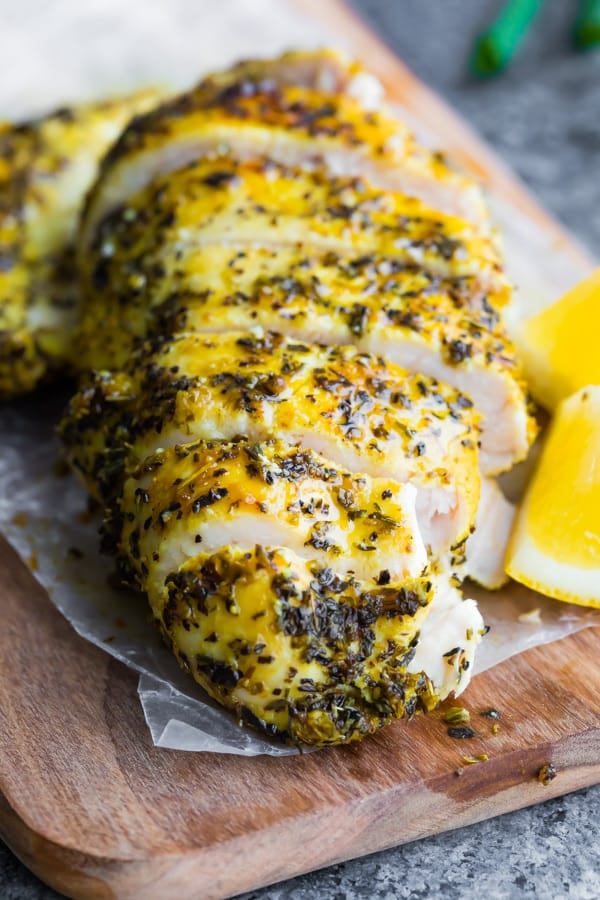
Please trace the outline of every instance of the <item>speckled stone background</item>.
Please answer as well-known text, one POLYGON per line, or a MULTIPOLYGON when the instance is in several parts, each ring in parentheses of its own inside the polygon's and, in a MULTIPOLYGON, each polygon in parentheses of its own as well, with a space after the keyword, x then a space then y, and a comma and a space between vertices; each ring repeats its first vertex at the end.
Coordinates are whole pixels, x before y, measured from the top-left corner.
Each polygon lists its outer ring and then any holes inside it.
MULTIPOLYGON (((475 83, 467 76, 466 61, 473 36, 501 6, 501 0, 354 0, 356 6, 421 77, 450 99, 527 182, 549 208, 600 258, 600 51, 582 56, 571 51, 569 33, 578 0, 547 0, 518 61, 501 78, 483 84, 475 83)), ((435 898, 509 900, 516 898, 596 900, 600 897, 600 786, 486 822, 327 869, 245 896, 244 900, 346 900, 353 898, 400 898, 404 900, 435 898)), ((59 896, 40 883, 0 843, 0 900, 50 900, 59 896)), ((163 1, 173 16, 185 17, 197 0, 163 1)), ((14 0, 0 0, 0 21, 15 9, 14 0)), ((51 16, 52 3, 39 3, 51 16)))

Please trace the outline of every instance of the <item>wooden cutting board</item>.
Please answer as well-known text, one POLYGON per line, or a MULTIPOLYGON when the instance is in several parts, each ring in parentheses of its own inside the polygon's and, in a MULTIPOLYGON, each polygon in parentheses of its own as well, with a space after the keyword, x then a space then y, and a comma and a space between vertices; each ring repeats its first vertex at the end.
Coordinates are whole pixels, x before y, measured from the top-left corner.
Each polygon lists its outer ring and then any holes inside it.
MULTIPOLYGON (((360 746, 324 751, 301 757, 255 759, 154 749, 136 695, 136 675, 76 635, 11 549, 0 542, 0 590, 4 626, 0 631, 0 835, 39 877, 69 897, 151 900, 207 900, 232 895, 313 869, 529 805, 600 781, 600 633, 590 630, 520 656, 476 678, 465 698, 478 737, 463 741, 449 739, 439 714, 389 727, 360 746), (499 734, 492 735, 492 721, 477 714, 492 706, 502 711, 499 734), (553 762, 557 776, 547 787, 536 779, 541 766, 553 762), (465 766, 461 757, 487 753, 489 761, 465 766)), ((338 1, 302 0, 302 10, 338 35, 384 82, 389 93, 439 138, 452 155, 494 189, 505 205, 524 217, 531 233, 559 259, 564 280, 574 281, 588 270, 592 261, 540 207, 480 140, 338 1)))
POLYGON ((77 636, 6 544, 1 549, 4 627, 0 631, 0 834, 13 850, 39 877, 70 897, 151 900, 206 900, 228 896, 336 862, 510 811, 600 781, 600 633, 589 631, 526 653, 474 679, 465 699, 479 737, 462 741, 449 739, 439 714, 393 725, 358 746, 317 752, 303 757, 249 758, 179 752, 153 748, 137 697, 135 674, 77 636), (491 706, 501 710, 500 732, 492 736, 492 721, 477 714, 491 706), (557 776, 546 788, 537 781, 538 769, 552 761, 557 776), (487 753, 490 761, 464 766, 461 756, 487 753))

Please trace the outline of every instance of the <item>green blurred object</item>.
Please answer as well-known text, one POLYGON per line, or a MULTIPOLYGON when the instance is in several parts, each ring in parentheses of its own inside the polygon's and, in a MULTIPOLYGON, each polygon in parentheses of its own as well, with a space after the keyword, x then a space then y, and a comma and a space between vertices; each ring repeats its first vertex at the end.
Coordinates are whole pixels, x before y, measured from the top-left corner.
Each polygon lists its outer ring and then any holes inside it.
POLYGON ((600 45, 600 0, 581 0, 578 15, 574 25, 573 38, 575 45, 580 49, 591 49, 600 45))
MULTIPOLYGON (((487 77, 497 74, 505 68, 514 55, 521 41, 542 5, 543 0, 508 0, 498 17, 493 24, 478 36, 475 42, 470 62, 470 69, 476 77, 487 77)), ((592 3, 596 8, 600 9, 600 3, 592 3)))

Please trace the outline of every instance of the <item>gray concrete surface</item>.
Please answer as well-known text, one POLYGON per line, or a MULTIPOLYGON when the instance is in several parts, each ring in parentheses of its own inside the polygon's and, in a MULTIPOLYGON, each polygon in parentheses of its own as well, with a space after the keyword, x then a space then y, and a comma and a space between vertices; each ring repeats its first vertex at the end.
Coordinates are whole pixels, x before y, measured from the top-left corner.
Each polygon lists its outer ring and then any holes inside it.
MULTIPOLYGON (((417 73, 448 97, 522 176, 550 209, 600 257, 600 54, 576 55, 569 46, 569 30, 577 0, 548 0, 519 59, 502 78, 479 85, 469 79, 465 65, 472 37, 500 5, 500 0, 355 0, 355 4, 417 73)), ((600 897, 600 786, 483 823, 324 870, 245 896, 245 900, 350 900, 354 898, 403 898, 411 900, 434 898, 509 900, 516 898, 595 900, 600 897)), ((59 896, 42 885, 0 844, 0 900, 48 900, 59 896)))
POLYGON ((578 0, 547 0, 512 66, 499 78, 477 83, 468 76, 467 62, 473 37, 502 5, 502 0, 353 0, 355 7, 384 34, 388 42, 417 74, 449 99, 535 191, 544 203, 599 256, 600 250, 600 50, 584 54, 572 52, 570 30, 578 0))

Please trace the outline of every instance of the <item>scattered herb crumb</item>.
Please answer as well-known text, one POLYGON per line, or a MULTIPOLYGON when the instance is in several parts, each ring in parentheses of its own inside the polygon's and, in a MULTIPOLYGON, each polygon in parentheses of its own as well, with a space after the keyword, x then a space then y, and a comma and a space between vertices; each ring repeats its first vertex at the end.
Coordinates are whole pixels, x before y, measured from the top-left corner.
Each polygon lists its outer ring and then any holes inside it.
POLYGON ((491 728, 491 732, 493 736, 497 736, 500 730, 500 726, 496 723, 494 723, 491 728))
POLYGON ((468 724, 470 721, 470 713, 466 708, 455 706, 457 707, 451 707, 445 711, 442 718, 444 722, 451 725, 468 724))
POLYGON ((555 767, 551 762, 542 766, 539 770, 537 776, 538 780, 543 786, 547 786, 554 780, 557 775, 557 771, 555 767))
POLYGON ((27 523, 27 515, 24 511, 19 511, 14 514, 12 520, 12 524, 19 527, 24 527, 27 523))
POLYGON ((468 739, 472 738, 476 736, 476 732, 471 728, 467 726, 452 726, 447 729, 448 734, 451 738, 458 739, 468 739))
POLYGON ((497 720, 501 719, 501 713, 494 708, 488 708, 490 709, 482 710, 480 713, 481 716, 487 718, 497 720))
POLYGON ((462 761, 467 765, 471 765, 479 763, 488 761, 489 757, 486 753, 482 753, 475 756, 463 756, 462 761))

